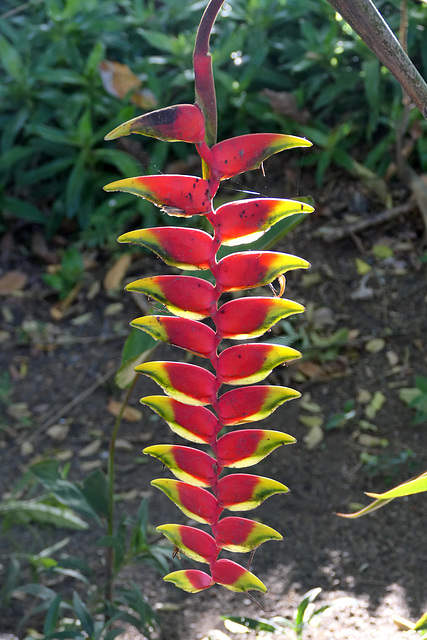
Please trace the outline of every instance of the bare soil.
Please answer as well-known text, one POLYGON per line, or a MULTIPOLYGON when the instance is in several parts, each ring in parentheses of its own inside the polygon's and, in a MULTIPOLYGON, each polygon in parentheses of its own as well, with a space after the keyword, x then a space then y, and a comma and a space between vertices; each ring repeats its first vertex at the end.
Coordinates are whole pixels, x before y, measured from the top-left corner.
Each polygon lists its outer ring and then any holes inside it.
MULTIPOLYGON (((304 361, 275 371, 268 382, 291 385, 303 392, 303 399, 285 405, 263 424, 295 435, 299 444, 277 450, 257 467, 257 473, 283 481, 291 490, 288 496, 272 496, 253 515, 284 533, 284 542, 263 544, 254 556, 251 569, 269 587, 259 609, 250 599, 218 587, 190 596, 163 582, 161 576, 141 565, 130 568, 120 578, 121 583, 136 581, 161 619, 158 635, 164 640, 195 640, 202 637, 221 638, 214 629, 236 638, 255 636, 233 636, 224 628, 220 615, 260 617, 291 616, 306 590, 322 587, 317 603, 330 603, 344 596, 353 599, 321 619, 318 629, 308 628, 306 638, 345 640, 397 640, 406 636, 392 621, 393 613, 415 620, 427 609, 426 575, 427 569, 425 495, 397 500, 374 514, 352 521, 337 517, 336 512, 353 512, 358 504, 369 504, 364 491, 383 491, 427 468, 427 424, 412 425, 414 414, 399 398, 399 389, 414 386, 414 376, 427 374, 426 327, 427 265, 419 260, 425 249, 421 218, 415 213, 330 245, 316 236, 316 231, 326 223, 348 224, 347 212, 363 217, 380 208, 361 187, 332 174, 326 190, 317 195, 318 211, 281 242, 279 249, 302 256, 313 264, 308 276, 297 271, 288 277, 286 296, 307 306, 307 317, 298 316, 292 324, 296 346, 307 353, 304 361), (327 428, 350 400, 352 413, 335 428, 327 428), (379 257, 377 245, 389 247, 388 257, 379 257), (340 329, 347 330, 346 337, 334 339, 340 329)), ((114 418, 107 409, 110 400, 122 397, 111 377, 118 366, 128 322, 142 313, 128 293, 97 288, 114 259, 95 255, 97 264, 87 272, 80 291, 59 322, 51 318, 55 299, 41 278, 46 263, 24 250, 30 241, 25 229, 10 235, 1 259, 2 274, 15 269, 28 275, 24 289, 1 298, 0 368, 12 385, 2 397, 0 495, 6 496, 32 462, 44 456, 71 463, 71 478, 81 478, 94 468, 106 468, 106 454, 114 418), (63 441, 52 436, 51 425, 69 427, 63 441), (96 440, 100 442, 98 449, 84 449, 96 440)), ((149 444, 180 440, 138 402, 138 398, 158 391, 155 385, 141 377, 130 405, 142 411, 142 420, 123 423, 117 457, 118 512, 134 512, 142 497, 149 497, 151 525, 187 521, 166 497, 152 489, 149 481, 165 472, 152 459, 142 462, 141 448, 149 444)), ((73 534, 68 551, 89 559, 98 575, 103 575, 102 556, 92 544, 96 531, 88 535, 73 534)), ((15 634, 27 602, 13 597, 7 611, 3 611, 0 634, 15 634)), ((133 261, 126 276, 128 280, 162 271, 162 263, 150 256, 133 261)), ((58 537, 57 532, 39 541, 23 529, 14 544, 40 551, 40 544, 58 537)), ((10 549, 10 538, 5 533, 0 544, 0 576, 10 549)), ((162 344, 155 359, 183 356, 162 344)), ((130 630, 126 637, 138 637, 130 630)))

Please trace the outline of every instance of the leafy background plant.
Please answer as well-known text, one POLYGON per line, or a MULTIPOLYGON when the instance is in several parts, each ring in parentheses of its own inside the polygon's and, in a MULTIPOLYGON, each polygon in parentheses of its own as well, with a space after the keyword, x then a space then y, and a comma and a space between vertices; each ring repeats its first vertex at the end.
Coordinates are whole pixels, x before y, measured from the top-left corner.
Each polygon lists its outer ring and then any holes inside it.
MULTIPOLYGON (((0 65, 4 79, 0 88, 0 189, 1 227, 4 231, 13 220, 40 225, 49 237, 62 227, 90 246, 112 242, 118 231, 140 217, 147 226, 154 223, 156 215, 142 200, 135 202, 127 195, 106 199, 101 192, 102 185, 118 172, 125 176, 162 170, 167 160, 186 160, 186 145, 164 145, 151 141, 113 149, 103 142, 103 136, 117 124, 136 115, 141 109, 132 104, 130 94, 122 100, 107 93, 102 83, 98 65, 106 59, 128 65, 150 97, 160 106, 191 101, 193 26, 201 6, 197 3, 177 7, 173 0, 166 0, 158 5, 151 1, 50 0, 23 4, 16 0, 5 0, 0 23, 0 65)), ((303 5, 297 0, 239 0, 225 5, 213 38, 218 90, 218 107, 223 116, 220 138, 258 130, 282 131, 309 136, 317 148, 304 162, 314 164, 318 183, 322 182, 329 166, 338 165, 373 184, 373 175, 390 176, 394 170, 390 162, 396 142, 396 123, 402 118, 401 91, 397 84, 343 20, 339 20, 327 0, 309 0, 303 5)), ((427 20, 425 5, 409 4, 408 50, 421 72, 427 76, 427 57, 422 42, 427 20)), ((415 109, 410 115, 408 138, 411 164, 422 172, 427 171, 426 126, 415 109)), ((379 1, 377 5, 396 32, 399 25, 399 1, 379 1)), ((376 185, 380 197, 385 198, 384 186, 376 185)))

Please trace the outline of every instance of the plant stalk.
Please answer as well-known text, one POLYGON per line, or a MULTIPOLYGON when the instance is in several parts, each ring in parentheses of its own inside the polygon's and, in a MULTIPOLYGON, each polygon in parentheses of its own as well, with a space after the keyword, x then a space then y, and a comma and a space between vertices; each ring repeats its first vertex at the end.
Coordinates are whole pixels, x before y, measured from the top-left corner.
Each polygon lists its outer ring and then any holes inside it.
POLYGON ((193 57, 194 70, 195 74, 195 87, 196 101, 203 113, 205 119, 206 137, 206 142, 209 147, 215 145, 217 134, 217 115, 216 98, 212 67, 212 60, 209 51, 209 44, 211 31, 214 23, 224 1, 225 0, 210 0, 201 19, 197 33, 193 57))
MULTIPOLYGON (((115 449, 118 432, 120 427, 124 411, 129 401, 130 397, 138 379, 138 375, 136 374, 125 395, 115 422, 112 433, 109 446, 108 469, 108 502, 107 525, 107 535, 112 536, 114 532, 114 496, 115 474, 115 449)), ((111 546, 106 546, 106 574, 105 597, 108 602, 113 602, 113 585, 114 563, 114 548, 111 546)))
POLYGON ((371 0, 328 0, 329 4, 341 15, 372 51, 386 68, 391 72, 425 118, 427 119, 427 84, 415 67, 384 19, 374 5, 371 0))

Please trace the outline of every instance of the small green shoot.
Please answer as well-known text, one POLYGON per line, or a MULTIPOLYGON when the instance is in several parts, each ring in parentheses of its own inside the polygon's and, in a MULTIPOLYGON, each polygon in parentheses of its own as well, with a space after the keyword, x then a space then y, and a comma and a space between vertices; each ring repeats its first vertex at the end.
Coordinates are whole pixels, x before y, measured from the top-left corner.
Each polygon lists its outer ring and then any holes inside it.
POLYGON ((415 376, 415 387, 400 389, 399 394, 400 399, 410 408, 415 410, 415 415, 412 421, 414 426, 427 422, 427 376, 415 376))
POLYGON ((356 413, 354 400, 348 400, 344 405, 342 411, 332 415, 326 423, 325 428, 326 430, 330 430, 334 429, 341 428, 349 421, 355 417, 356 413))
POLYGON ((352 600, 348 598, 339 599, 331 604, 326 604, 316 608, 314 602, 321 592, 321 588, 317 587, 304 594, 301 601, 292 618, 280 616, 276 616, 270 619, 255 619, 244 617, 222 616, 226 629, 232 633, 246 633, 250 630, 263 632, 263 637, 268 638, 272 636, 278 635, 282 636, 285 630, 290 629, 294 634, 295 640, 302 640, 305 631, 308 625, 315 626, 326 610, 344 603, 348 604, 352 600))
POLYGON ((405 449, 395 456, 386 454, 373 454, 365 451, 360 454, 360 460, 363 464, 364 471, 371 477, 384 477, 386 482, 392 482, 393 478, 403 470, 413 471, 416 464, 416 454, 410 449, 405 449))
POLYGON ((77 285, 81 283, 84 272, 84 267, 81 252, 75 247, 71 247, 64 252, 59 268, 53 273, 48 273, 43 276, 44 282, 57 291, 60 299, 66 298, 77 285))

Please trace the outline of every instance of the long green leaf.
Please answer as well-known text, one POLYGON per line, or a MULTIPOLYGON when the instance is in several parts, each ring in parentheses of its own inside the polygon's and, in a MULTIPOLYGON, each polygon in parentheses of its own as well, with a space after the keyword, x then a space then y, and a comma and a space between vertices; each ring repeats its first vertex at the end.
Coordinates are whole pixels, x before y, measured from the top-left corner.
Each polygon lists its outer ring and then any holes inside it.
POLYGON ((77 530, 84 530, 88 529, 88 524, 78 516, 75 512, 68 508, 64 507, 58 507, 31 500, 25 501, 15 501, 11 500, 0 503, 0 515, 12 517, 14 521, 21 522, 35 521, 44 524, 48 524, 60 527, 77 530))
POLYGON ((49 608, 47 612, 43 627, 43 633, 45 636, 49 634, 54 632, 58 623, 59 612, 60 606, 62 599, 60 594, 56 594, 58 595, 53 599, 49 608))
POLYGON ((48 221, 48 216, 31 203, 14 197, 4 197, 0 202, 1 208, 6 216, 16 216, 23 220, 36 223, 45 226, 48 221))
POLYGON ((125 343, 122 358, 122 363, 116 374, 115 381, 119 388, 124 389, 129 387, 134 379, 136 374, 134 370, 136 366, 145 362, 151 357, 158 345, 157 341, 146 333, 136 329, 132 329, 125 343))
POLYGON ((81 623, 83 630, 88 634, 89 638, 92 638, 94 634, 94 621, 87 607, 80 598, 75 591, 73 594, 73 607, 75 612, 81 623))
POLYGON ((368 492, 367 495, 374 498, 384 500, 391 500, 397 498, 427 491, 427 471, 426 471, 416 477, 403 483, 392 489, 381 494, 368 492))
POLYGON ((24 70, 24 65, 21 57, 17 49, 4 37, 0 35, 0 62, 8 74, 15 80, 19 80, 22 78, 24 70))

